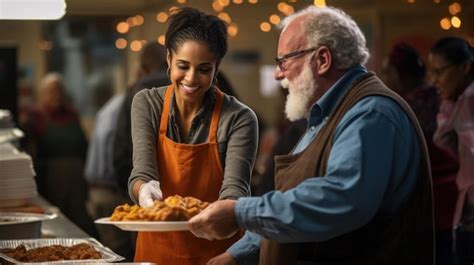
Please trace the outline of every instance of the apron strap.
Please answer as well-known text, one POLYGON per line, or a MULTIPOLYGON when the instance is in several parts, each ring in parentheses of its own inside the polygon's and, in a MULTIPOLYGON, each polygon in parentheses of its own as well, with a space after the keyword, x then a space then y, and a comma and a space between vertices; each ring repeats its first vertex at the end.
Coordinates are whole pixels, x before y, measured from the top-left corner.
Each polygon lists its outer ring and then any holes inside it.
POLYGON ((222 107, 224 95, 217 87, 214 87, 216 98, 212 116, 212 118, 209 133, 209 142, 212 143, 216 143, 218 123, 219 121, 222 107))
POLYGON ((169 112, 171 107, 171 101, 173 89, 172 85, 169 85, 166 90, 163 105, 160 124, 160 131, 159 133, 166 136, 167 133, 168 121, 169 112))

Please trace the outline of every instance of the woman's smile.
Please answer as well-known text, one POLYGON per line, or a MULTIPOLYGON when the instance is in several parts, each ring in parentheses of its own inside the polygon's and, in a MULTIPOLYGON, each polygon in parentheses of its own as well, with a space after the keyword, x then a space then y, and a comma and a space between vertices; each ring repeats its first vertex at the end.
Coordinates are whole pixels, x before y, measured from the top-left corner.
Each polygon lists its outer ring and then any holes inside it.
POLYGON ((199 86, 194 86, 186 85, 181 83, 181 86, 180 86, 183 91, 187 94, 194 94, 197 90, 198 92, 199 86))

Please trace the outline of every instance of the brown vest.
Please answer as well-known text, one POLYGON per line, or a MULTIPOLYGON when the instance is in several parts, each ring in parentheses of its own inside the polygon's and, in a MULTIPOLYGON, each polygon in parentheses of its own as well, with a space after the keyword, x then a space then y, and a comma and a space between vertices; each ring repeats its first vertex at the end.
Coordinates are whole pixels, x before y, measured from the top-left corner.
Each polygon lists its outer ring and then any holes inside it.
POLYGON ((316 176, 325 176, 328 159, 332 146, 334 131, 345 113, 364 97, 378 95, 390 98, 397 102, 408 116, 417 132, 421 146, 422 164, 415 190, 409 200, 392 215, 377 215, 368 223, 359 229, 323 242, 297 243, 280 243, 266 239, 262 240, 260 254, 260 264, 283 265, 304 264, 352 264, 365 264, 382 265, 390 264, 417 265, 434 264, 434 235, 432 209, 432 193, 431 174, 427 149, 421 128, 412 110, 402 98, 390 90, 373 74, 369 73, 356 80, 348 92, 338 105, 312 143, 301 153, 294 155, 279 156, 275 157, 276 164, 275 171, 275 183, 276 189, 283 191, 293 188, 306 179, 316 176))

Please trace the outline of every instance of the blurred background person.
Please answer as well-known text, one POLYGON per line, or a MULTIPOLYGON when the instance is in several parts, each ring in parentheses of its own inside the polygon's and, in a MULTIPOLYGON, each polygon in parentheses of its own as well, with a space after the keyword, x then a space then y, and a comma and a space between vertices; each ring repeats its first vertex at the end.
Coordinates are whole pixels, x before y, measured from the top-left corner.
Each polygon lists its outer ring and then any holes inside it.
POLYGON ((86 182, 83 173, 84 163, 87 147, 87 141, 81 126, 79 115, 75 109, 69 102, 65 94, 65 88, 62 76, 58 73, 49 73, 42 80, 38 89, 38 99, 37 106, 30 110, 22 127, 26 133, 24 148, 32 157, 37 175, 36 179, 39 193, 52 204, 56 206, 70 219, 91 236, 96 236, 94 224, 86 211, 85 204, 88 192, 86 182))
POLYGON ((281 99, 282 99, 276 111, 277 111, 281 114, 276 125, 272 127, 264 126, 260 132, 261 135, 259 145, 259 151, 257 157, 256 165, 254 169, 255 173, 252 177, 252 196, 260 196, 275 189, 274 175, 275 167, 275 156, 289 154, 307 128, 307 119, 305 118, 294 121, 289 121, 282 110, 285 105, 285 100, 288 96, 288 90, 284 88, 280 87, 281 99))
POLYGON ((128 196, 128 181, 132 168, 132 148, 131 125, 131 107, 133 98, 136 93, 146 88, 160 87, 170 84, 169 78, 166 73, 167 66, 166 57, 166 51, 165 47, 153 41, 149 41, 144 47, 140 57, 140 66, 137 72, 137 80, 126 90, 123 102, 120 103, 113 144, 114 145, 113 160, 113 166, 118 177, 117 181, 118 185, 122 192, 128 196))
POLYGON ((458 156, 459 160, 459 170, 457 174, 456 181, 459 193, 454 216, 454 224, 456 228, 455 254, 459 265, 468 264, 472 265, 474 261, 474 84, 473 80, 474 74, 474 60, 473 49, 466 40, 456 37, 446 37, 438 40, 430 50, 429 58, 430 76, 433 83, 436 87, 442 100, 437 118, 438 126, 434 135, 434 143, 458 156))
POLYGON ((436 129, 436 115, 439 109, 438 96, 434 87, 430 85, 425 81, 426 71, 425 65, 417 50, 405 42, 395 43, 391 49, 388 56, 383 63, 381 76, 388 87, 401 95, 407 102, 413 110, 422 128, 426 140, 430 158, 433 181, 434 209, 436 244, 436 259, 437 263, 445 265, 453 264, 454 261, 453 250, 452 223, 457 194, 457 190, 455 182, 456 173, 458 169, 458 162, 456 157, 433 144, 433 135, 436 129))
MULTIPOLYGON (((120 107, 122 106, 125 97, 124 93, 117 93, 107 101, 97 113, 95 125, 91 135, 87 156, 85 168, 85 173, 86 179, 89 185, 89 194, 87 204, 87 209, 92 218, 95 219, 110 216, 118 205, 131 202, 129 198, 120 189, 118 183, 119 176, 116 174, 113 163, 114 145, 114 139, 120 107)), ((100 241, 115 252, 123 256, 130 261, 133 259, 134 251, 134 236, 131 232, 123 231, 114 226, 96 225, 100 241)), ((102 74, 100 78, 93 88, 100 91, 99 87, 109 87, 101 90, 113 90, 114 85, 112 76, 107 74, 102 74)))

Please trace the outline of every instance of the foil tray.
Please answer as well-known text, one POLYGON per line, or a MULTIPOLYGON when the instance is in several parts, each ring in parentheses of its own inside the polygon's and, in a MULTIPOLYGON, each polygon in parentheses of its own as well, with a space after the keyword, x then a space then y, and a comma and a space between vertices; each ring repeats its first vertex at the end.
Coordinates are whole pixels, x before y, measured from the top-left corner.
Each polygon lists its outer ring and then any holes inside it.
POLYGON ((115 253, 111 250, 103 245, 94 238, 52 238, 50 239, 37 239, 15 240, 0 240, 0 249, 9 248, 15 248, 18 246, 23 244, 27 250, 34 248, 49 246, 54 245, 60 245, 69 247, 78 244, 82 243, 86 243, 92 246, 101 254, 102 258, 100 259, 67 260, 58 261, 40 262, 25 263, 12 258, 6 255, 7 254, 0 253, 0 258, 1 258, 8 262, 16 264, 51 264, 78 263, 93 263, 116 262, 120 261, 125 259, 125 258, 115 253))

